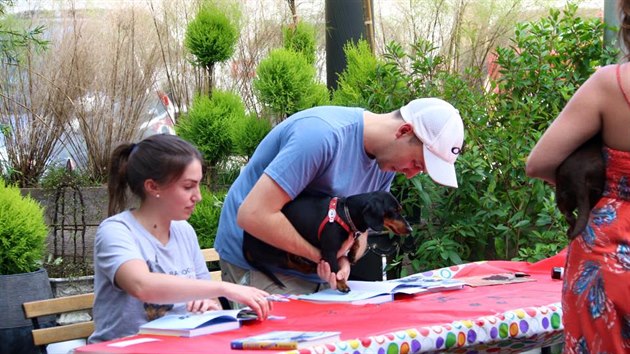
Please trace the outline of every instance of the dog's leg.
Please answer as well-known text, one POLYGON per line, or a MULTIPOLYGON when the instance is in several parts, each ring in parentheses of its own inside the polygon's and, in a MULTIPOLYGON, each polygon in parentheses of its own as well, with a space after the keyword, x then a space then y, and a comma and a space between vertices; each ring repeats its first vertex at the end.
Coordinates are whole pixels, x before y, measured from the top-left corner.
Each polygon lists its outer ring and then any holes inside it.
MULTIPOLYGON (((339 227, 336 231, 337 226, 331 226, 331 229, 327 230, 322 233, 322 239, 328 240, 326 242, 322 242, 321 248, 322 258, 329 263, 332 272, 338 273, 340 269, 337 257, 337 253, 341 248, 345 240, 344 236, 347 237, 347 233, 339 227)), ((350 289, 345 280, 337 281, 337 290, 346 293, 350 291, 350 289)))
POLYGON ((580 193, 577 199, 577 219, 574 218, 575 221, 569 231, 568 235, 570 240, 574 239, 577 236, 582 233, 585 228, 589 220, 591 207, 590 206, 589 198, 588 193, 584 192, 580 193))

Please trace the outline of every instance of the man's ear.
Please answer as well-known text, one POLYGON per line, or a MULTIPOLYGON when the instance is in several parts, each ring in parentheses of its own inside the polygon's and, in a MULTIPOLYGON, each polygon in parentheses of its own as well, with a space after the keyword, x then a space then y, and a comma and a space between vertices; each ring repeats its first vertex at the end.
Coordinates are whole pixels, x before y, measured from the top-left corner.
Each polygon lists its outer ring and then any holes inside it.
POLYGON ((410 134, 414 134, 412 124, 405 122, 399 126, 396 132, 396 138, 400 138, 400 137, 409 135, 410 134))

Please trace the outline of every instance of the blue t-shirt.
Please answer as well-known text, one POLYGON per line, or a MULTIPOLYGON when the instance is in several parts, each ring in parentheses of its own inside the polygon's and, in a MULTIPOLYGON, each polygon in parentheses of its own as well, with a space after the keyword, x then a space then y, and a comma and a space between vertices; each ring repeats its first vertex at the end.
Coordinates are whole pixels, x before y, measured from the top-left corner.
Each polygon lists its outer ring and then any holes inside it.
MULTIPOLYGON (((94 343, 136 334, 140 326, 148 321, 143 302, 127 293, 115 284, 115 275, 121 265, 130 260, 138 259, 146 262, 151 272, 158 272, 193 279, 202 279, 210 281, 211 277, 200 249, 195 231, 187 221, 172 221, 170 227, 170 237, 167 244, 163 245, 138 222, 129 210, 105 219, 98 227, 94 243, 95 299, 93 310, 95 330, 87 342, 94 343)), ((186 303, 175 303, 168 313, 186 313, 186 303)))
MULTIPOLYGON (((309 109, 296 113, 275 127, 261 142, 250 160, 230 188, 223 206, 214 247, 225 261, 246 269, 253 269, 243 257, 242 250, 243 230, 237 225, 236 218, 238 209, 247 195, 264 172, 293 199, 303 191, 341 197, 362 193, 389 189, 395 173, 381 171, 376 162, 367 155, 364 145, 364 132, 363 109, 332 106, 323 106, 309 109)), ((303 278, 313 280, 312 276, 303 278)))

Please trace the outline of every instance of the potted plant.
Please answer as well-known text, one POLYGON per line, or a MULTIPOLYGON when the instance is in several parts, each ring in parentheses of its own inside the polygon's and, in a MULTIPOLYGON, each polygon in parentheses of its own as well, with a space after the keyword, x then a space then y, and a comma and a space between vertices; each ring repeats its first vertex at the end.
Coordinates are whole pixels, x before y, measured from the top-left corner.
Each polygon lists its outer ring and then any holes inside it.
MULTIPOLYGON (((44 217, 43 207, 29 196, 22 196, 19 187, 6 184, 4 180, 0 179, 0 285, 0 310, 3 320, 0 324, 0 353, 39 353, 38 348, 33 345, 31 334, 31 321, 24 318, 22 302, 51 298, 52 294, 46 270, 41 265, 46 246, 46 238, 48 230, 44 217)), ((50 317, 49 324, 54 321, 54 317, 50 317)))

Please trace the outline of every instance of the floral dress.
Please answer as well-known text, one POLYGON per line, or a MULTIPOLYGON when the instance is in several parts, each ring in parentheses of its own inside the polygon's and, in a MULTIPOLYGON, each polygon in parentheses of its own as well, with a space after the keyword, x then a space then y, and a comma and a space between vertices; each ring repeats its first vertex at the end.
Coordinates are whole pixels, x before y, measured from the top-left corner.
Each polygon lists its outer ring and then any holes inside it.
POLYGON ((569 244, 562 296, 563 320, 565 335, 564 353, 630 353, 630 152, 618 151, 604 146, 603 151, 606 163, 606 183, 603 196, 591 212, 589 223, 585 230, 569 244))

